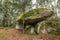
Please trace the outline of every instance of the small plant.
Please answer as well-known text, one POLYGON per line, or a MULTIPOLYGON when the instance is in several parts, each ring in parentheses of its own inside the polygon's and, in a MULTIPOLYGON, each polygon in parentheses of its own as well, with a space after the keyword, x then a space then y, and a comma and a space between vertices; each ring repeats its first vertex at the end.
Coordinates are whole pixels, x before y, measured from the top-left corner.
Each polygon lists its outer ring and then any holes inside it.
POLYGON ((29 38, 29 40, 34 40, 31 38, 29 38))

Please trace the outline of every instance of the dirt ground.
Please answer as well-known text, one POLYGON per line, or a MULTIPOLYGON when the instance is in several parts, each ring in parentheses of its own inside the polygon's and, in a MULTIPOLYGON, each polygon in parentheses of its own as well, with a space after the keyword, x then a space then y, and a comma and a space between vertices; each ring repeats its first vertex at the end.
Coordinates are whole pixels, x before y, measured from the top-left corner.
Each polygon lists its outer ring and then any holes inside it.
POLYGON ((19 31, 13 28, 9 28, 11 29, 0 29, 0 33, 5 31, 9 32, 9 34, 2 37, 0 37, 0 40, 60 40, 60 36, 58 36, 50 34, 40 34, 38 35, 34 34, 36 35, 27 34, 23 34, 19 31))

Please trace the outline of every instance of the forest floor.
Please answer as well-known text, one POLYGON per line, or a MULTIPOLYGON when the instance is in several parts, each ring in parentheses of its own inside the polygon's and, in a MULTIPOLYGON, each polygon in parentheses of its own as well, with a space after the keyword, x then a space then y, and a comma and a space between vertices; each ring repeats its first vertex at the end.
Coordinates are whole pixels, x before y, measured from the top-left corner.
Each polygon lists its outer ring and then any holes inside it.
POLYGON ((0 40, 60 40, 60 36, 49 34, 38 34, 40 35, 33 34, 35 35, 27 34, 23 34, 19 31, 13 28, 8 28, 10 29, 0 29, 0 40))

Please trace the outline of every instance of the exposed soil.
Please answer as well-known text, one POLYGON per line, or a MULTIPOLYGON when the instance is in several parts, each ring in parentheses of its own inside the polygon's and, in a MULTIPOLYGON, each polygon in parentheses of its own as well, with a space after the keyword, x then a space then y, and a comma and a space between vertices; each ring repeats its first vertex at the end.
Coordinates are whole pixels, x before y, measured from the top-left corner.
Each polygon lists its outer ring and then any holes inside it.
POLYGON ((0 32, 4 32, 5 31, 9 32, 9 34, 1 38, 0 39, 1 40, 60 40, 60 36, 58 36, 50 34, 38 34, 40 35, 33 34, 35 35, 27 34, 23 34, 19 31, 13 28, 9 28, 11 29, 0 29, 0 32))

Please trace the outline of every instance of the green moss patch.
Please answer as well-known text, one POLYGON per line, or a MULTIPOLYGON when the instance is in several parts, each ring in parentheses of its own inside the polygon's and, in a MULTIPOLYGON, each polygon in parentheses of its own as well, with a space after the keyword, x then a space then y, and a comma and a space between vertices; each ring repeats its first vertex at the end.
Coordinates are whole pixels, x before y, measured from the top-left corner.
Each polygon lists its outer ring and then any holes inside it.
POLYGON ((10 33, 6 31, 2 32, 0 32, 0 38, 3 37, 4 37, 10 33))

